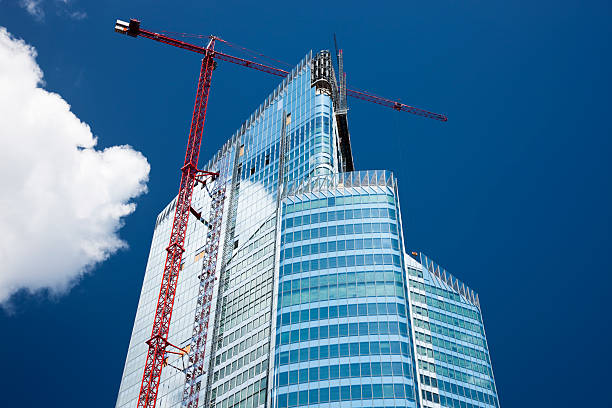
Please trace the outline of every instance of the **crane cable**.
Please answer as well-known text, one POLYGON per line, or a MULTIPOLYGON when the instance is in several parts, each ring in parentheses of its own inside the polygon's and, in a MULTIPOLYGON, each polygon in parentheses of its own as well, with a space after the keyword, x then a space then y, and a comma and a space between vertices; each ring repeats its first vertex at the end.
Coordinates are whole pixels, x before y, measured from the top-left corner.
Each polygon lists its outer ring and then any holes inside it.
POLYGON ((250 55, 255 59, 266 59, 285 66, 291 68, 292 65, 281 60, 276 59, 268 56, 258 51, 254 50, 248 48, 228 41, 219 37, 201 34, 186 33, 163 30, 160 32, 164 33, 188 38, 209 39, 213 37, 223 43, 230 47, 240 50, 245 53, 250 55))
POLYGON ((239 49, 246 53, 251 55, 253 58, 258 59, 258 57, 262 57, 262 58, 270 60, 283 65, 290 68, 293 66, 281 60, 276 59, 268 56, 258 51, 252 50, 245 47, 228 41, 220 38, 216 36, 217 39, 231 47, 239 49))

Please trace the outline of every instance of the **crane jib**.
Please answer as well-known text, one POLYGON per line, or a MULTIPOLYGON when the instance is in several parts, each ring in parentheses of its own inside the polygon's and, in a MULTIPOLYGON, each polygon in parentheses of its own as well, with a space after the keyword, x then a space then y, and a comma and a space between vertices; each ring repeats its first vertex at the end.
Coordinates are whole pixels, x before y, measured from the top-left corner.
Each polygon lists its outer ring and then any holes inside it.
MULTIPOLYGON (((176 39, 163 34, 152 32, 141 28, 139 20, 131 19, 129 23, 117 19, 115 27, 116 32, 128 35, 134 37, 140 36, 200 54, 205 54, 209 52, 213 58, 239 65, 281 77, 287 76, 289 72, 278 68, 227 54, 217 51, 210 50, 205 47, 200 46, 176 39)), ((425 117, 435 119, 441 121, 447 121, 447 116, 403 104, 400 102, 377 96, 366 92, 347 89, 346 93, 348 96, 386 106, 400 112, 406 112, 425 117)), ((209 36, 210 40, 218 38, 214 36, 209 36)))

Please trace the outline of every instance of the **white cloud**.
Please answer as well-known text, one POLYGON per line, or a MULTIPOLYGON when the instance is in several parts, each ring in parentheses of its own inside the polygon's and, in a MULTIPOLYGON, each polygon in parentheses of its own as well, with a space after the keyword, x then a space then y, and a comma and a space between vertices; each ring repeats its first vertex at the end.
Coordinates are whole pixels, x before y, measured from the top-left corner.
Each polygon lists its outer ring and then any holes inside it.
POLYGON ((4 28, 0 27, 0 304, 4 303, 16 292, 22 289, 32 292, 47 289, 52 293, 64 293, 85 273, 95 265, 126 245, 118 236, 123 218, 136 209, 132 199, 146 192, 146 184, 150 167, 145 157, 128 146, 116 146, 100 150, 95 148, 97 142, 88 125, 80 121, 70 110, 70 106, 57 94, 42 89, 42 72, 35 60, 36 52, 34 48, 15 38, 4 28))
POLYGON ((41 5, 42 0, 20 0, 20 5, 31 15, 38 20, 44 20, 44 12, 41 5))
MULTIPOLYGON (((87 18, 87 12, 80 10, 71 10, 72 6, 72 0, 55 0, 54 2, 56 11, 58 15, 79 21, 87 18)), ((43 7, 43 0, 20 0, 19 2, 20 6, 26 10, 29 14, 39 21, 43 21, 45 18, 45 13, 43 7)))
POLYGON ((242 231, 239 245, 244 244, 249 237, 259 228, 261 224, 267 220, 272 212, 275 208, 276 204, 274 197, 270 194, 261 182, 252 182, 248 180, 242 180, 240 185, 241 197, 249 197, 239 200, 240 209, 237 213, 236 225, 251 225, 251 227, 242 231))
POLYGON ((78 20, 82 20, 86 18, 87 17, 87 13, 83 11, 75 11, 68 13, 68 15, 71 19, 78 20))

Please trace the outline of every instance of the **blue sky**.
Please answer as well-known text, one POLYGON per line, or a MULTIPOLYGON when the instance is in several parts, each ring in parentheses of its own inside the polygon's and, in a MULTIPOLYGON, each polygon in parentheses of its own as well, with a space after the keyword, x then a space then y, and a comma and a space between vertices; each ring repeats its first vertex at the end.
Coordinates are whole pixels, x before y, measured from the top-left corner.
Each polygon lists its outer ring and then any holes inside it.
MULTIPOLYGON (((113 33, 114 19, 140 18, 144 28, 215 35, 294 64, 308 51, 333 47, 332 34, 336 33, 344 53, 349 85, 449 116, 447 124, 424 119, 360 101, 349 101, 349 123, 357 169, 392 169, 399 179, 405 238, 409 250, 421 250, 479 292, 502 407, 545 407, 604 406, 612 354, 608 351, 612 329, 608 301, 612 278, 609 257, 612 225, 611 138, 612 7, 609 2, 545 1, 382 2, 375 7, 369 2, 336 2, 322 6, 301 2, 211 2, 109 1, 101 2, 41 0, 30 14, 18 0, 0 1, 0 25, 35 48, 47 91, 59 93, 79 119, 90 125, 100 148, 128 144, 145 156, 150 166, 148 193, 135 197, 136 211, 125 218, 118 235, 129 245, 93 268, 67 293, 19 293, 11 298, 9 310, 0 311, 2 362, 2 406, 114 406, 122 371, 156 215, 176 193, 199 67, 199 56, 143 39, 126 38, 113 33)), ((278 83, 274 77, 221 62, 214 75, 201 157, 209 158, 278 83)), ((55 255, 32 246, 28 255, 45 264, 55 255)), ((22 143, 10 131, 0 128, 0 138, 15 145, 22 143)), ((3 206, 19 205, 0 193, 3 206)))

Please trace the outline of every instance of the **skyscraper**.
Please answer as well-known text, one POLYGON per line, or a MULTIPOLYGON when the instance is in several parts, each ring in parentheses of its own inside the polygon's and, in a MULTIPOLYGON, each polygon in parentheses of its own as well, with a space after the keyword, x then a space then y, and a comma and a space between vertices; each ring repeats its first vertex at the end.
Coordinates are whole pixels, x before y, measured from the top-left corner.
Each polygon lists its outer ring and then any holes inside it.
MULTIPOLYGON (((405 253, 396 178, 389 171, 354 171, 346 115, 346 105, 338 88, 329 52, 307 55, 203 168, 220 174, 214 182, 195 188, 192 205, 194 216, 188 229, 169 337, 181 352, 168 353, 158 396, 158 407, 179 407, 199 395, 199 406, 226 408, 233 407, 357 406, 366 407, 499 407, 477 294, 422 254, 410 256, 405 253), (212 268, 215 281, 205 279, 203 268, 212 268)), ((117 402, 117 408, 136 406, 158 292, 175 201, 157 216, 149 258, 117 402)))

